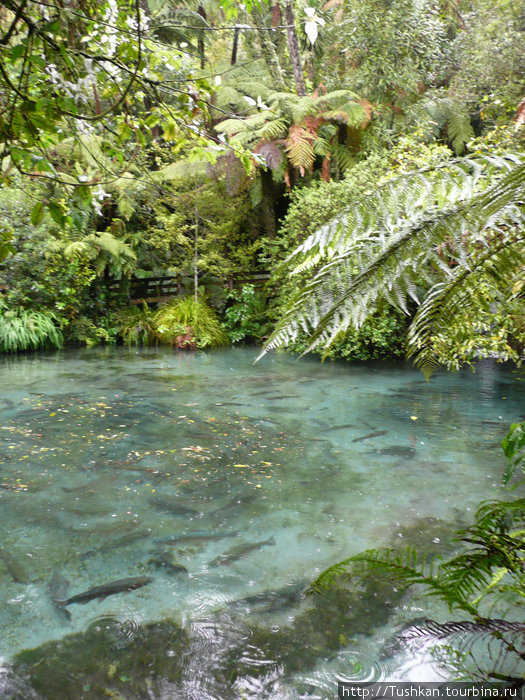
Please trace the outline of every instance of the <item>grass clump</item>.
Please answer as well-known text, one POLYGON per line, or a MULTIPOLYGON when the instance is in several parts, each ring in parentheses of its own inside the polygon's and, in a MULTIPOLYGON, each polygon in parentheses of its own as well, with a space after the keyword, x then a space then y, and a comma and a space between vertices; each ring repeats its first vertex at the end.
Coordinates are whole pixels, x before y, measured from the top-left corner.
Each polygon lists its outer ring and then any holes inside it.
POLYGON ((58 326, 59 319, 54 313, 50 312, 28 310, 21 308, 10 310, 0 306, 0 353, 11 353, 48 347, 62 348, 63 342, 62 332, 58 326))
POLYGON ((162 306, 156 313, 155 318, 156 331, 160 341, 181 349, 190 349, 223 346, 228 343, 228 337, 222 329, 215 313, 203 300, 187 297, 162 306))

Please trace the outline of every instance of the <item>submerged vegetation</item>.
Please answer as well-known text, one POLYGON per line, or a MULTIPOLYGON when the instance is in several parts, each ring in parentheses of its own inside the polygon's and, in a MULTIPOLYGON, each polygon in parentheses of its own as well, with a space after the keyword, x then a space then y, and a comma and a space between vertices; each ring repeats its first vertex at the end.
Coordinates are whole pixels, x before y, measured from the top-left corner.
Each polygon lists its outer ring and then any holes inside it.
MULTIPOLYGON (((430 557, 413 546, 402 551, 392 549, 364 551, 338 563, 323 572, 312 584, 312 590, 317 591, 331 586, 345 575, 366 580, 380 572, 387 575, 401 590, 419 584, 429 596, 437 597, 445 602, 450 612, 458 610, 472 618, 469 622, 439 624, 428 620, 419 624, 415 636, 439 643, 445 641, 448 645, 444 659, 472 679, 487 681, 498 679, 519 687, 523 684, 520 666, 525 657, 525 627, 521 622, 520 614, 525 592, 524 557, 525 541, 525 498, 521 497, 510 501, 490 501, 482 503, 477 510, 474 524, 456 534, 460 544, 459 553, 448 559, 436 556, 430 557), (487 653, 474 655, 470 647, 476 638, 482 638, 487 653)), ((525 473, 525 422, 513 424, 502 445, 509 463, 503 480, 506 484, 518 474, 518 481, 514 486, 523 485, 525 473)))

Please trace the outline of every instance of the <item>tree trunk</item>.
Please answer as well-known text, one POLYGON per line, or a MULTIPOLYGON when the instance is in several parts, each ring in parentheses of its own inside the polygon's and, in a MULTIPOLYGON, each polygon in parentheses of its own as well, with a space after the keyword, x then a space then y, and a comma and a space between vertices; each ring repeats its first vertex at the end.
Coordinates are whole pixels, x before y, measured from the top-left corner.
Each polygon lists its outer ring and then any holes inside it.
MULTIPOLYGON (((198 49, 200 57, 200 65, 201 69, 205 69, 205 52, 204 39, 202 35, 198 42, 198 49)), ((197 11, 200 16, 205 20, 207 20, 206 13, 202 5, 199 5, 197 11)))
POLYGON ((231 59, 231 65, 235 65, 237 58, 238 45, 239 35, 239 27, 235 27, 234 33, 232 50, 231 59))
POLYGON ((257 24, 263 57, 275 81, 275 87, 279 90, 286 90, 286 86, 282 69, 274 44, 269 34, 268 30, 264 29, 264 18, 262 12, 258 9, 254 7, 252 12, 257 24))
POLYGON ((193 266, 194 288, 194 299, 196 304, 198 301, 198 211, 196 208, 195 214, 194 237, 194 247, 193 266))
POLYGON ((304 96, 306 92, 297 36, 295 29, 294 18, 292 4, 292 0, 287 0, 284 6, 285 22, 287 26, 287 34, 289 54, 292 66, 297 94, 300 96, 304 96))
POLYGON ((276 233, 276 226, 274 204, 274 187, 271 173, 267 171, 261 171, 260 174, 261 180, 262 200, 261 204, 262 208, 262 214, 264 226, 267 237, 274 238, 276 233))

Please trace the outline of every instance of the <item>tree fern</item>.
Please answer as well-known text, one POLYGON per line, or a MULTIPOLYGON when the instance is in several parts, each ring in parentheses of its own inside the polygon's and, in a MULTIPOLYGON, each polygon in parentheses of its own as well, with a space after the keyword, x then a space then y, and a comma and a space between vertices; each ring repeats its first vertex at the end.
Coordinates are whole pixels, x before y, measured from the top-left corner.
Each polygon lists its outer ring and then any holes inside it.
POLYGON ((442 93, 435 93, 413 107, 412 119, 428 138, 435 139, 441 136, 447 139, 457 155, 461 155, 465 152, 466 144, 474 138, 474 132, 471 124, 470 115, 466 107, 442 93))
POLYGON ((84 257, 91 262, 96 272, 100 275, 106 267, 110 267, 115 274, 128 274, 133 270, 136 263, 136 257, 131 247, 108 231, 89 234, 81 239, 63 244, 63 253, 66 258, 75 259, 84 257))
POLYGON ((353 325, 358 328, 383 298, 408 313, 408 299, 419 304, 418 285, 425 280, 430 289, 410 329, 408 340, 409 353, 425 369, 437 359, 431 340, 437 332, 446 328, 460 300, 465 309, 477 301, 470 292, 482 276, 490 278, 505 292, 502 281, 522 274, 524 230, 525 219, 522 202, 525 192, 525 159, 516 153, 503 156, 455 161, 429 171, 410 174, 379 188, 365 201, 358 203, 312 235, 296 249, 285 263, 294 274, 310 269, 315 270, 312 279, 298 291, 266 346, 266 350, 293 342, 302 328, 311 334, 310 348, 329 345, 338 334, 353 325), (447 246, 447 260, 443 254, 443 243, 447 246))
POLYGON ((269 107, 240 119, 226 119, 216 126, 216 130, 229 135, 232 143, 259 152, 262 145, 273 141, 283 145, 290 165, 298 170, 301 176, 311 171, 317 155, 325 158, 323 165, 323 177, 328 180, 330 173, 329 163, 332 155, 337 150, 336 163, 341 171, 347 167, 352 156, 346 147, 337 143, 338 131, 341 123, 352 129, 364 129, 369 122, 372 107, 349 90, 340 90, 324 94, 320 97, 316 95, 299 96, 293 93, 260 90, 261 94, 269 107))

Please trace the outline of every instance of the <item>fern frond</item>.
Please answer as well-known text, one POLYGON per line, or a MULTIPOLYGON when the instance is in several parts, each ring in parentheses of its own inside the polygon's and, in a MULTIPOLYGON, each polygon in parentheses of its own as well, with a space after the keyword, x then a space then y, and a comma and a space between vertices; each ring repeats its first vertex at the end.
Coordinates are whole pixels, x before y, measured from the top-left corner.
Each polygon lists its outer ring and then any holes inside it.
POLYGON ((243 115, 248 115, 254 112, 253 106, 248 103, 244 97, 244 93, 229 85, 223 85, 216 91, 215 96, 214 105, 221 110, 233 112, 243 115))
POLYGON ((312 167, 315 157, 313 146, 314 136, 302 127, 295 125, 291 125, 288 136, 286 141, 285 150, 288 156, 290 163, 295 167, 301 170, 303 174, 312 167))
POLYGON ((345 103, 351 101, 360 101, 360 96, 353 92, 345 89, 339 89, 319 96, 315 99, 315 103, 321 108, 327 109, 328 108, 334 108, 340 106, 345 103))
POLYGON ((63 336, 58 324, 58 319, 54 313, 46 311, 33 311, 20 308, 14 310, 0 310, 0 353, 7 353, 18 352, 52 346, 60 349, 63 344, 63 336))
POLYGON ((265 103, 273 93, 273 90, 269 87, 261 82, 259 82, 249 79, 245 80, 237 80, 235 84, 238 91, 245 95, 249 96, 256 100, 259 98, 265 103))
POLYGON ((356 161, 355 156, 347 147, 341 144, 336 143, 332 145, 332 159, 335 160, 340 170, 344 172, 350 168, 354 165, 356 161))
POLYGON ((276 140, 285 137, 288 131, 288 126, 285 120, 280 118, 269 120, 258 130, 257 138, 258 137, 268 141, 276 140))
POLYGON ((317 113, 317 107, 314 99, 308 95, 299 99, 295 105, 291 105, 291 114, 292 122, 299 125, 306 117, 311 116, 317 113))
MULTIPOLYGON (((431 324, 437 317, 433 314, 439 295, 462 287, 466 296, 470 270, 484 267, 484 274, 501 275, 505 264, 505 256, 521 255, 525 218, 521 202, 525 196, 525 158, 517 154, 449 162, 430 171, 413 173, 379 188, 365 201, 356 203, 345 213, 320 229, 300 245, 285 263, 286 267, 296 263, 292 274, 323 265, 297 293, 263 351, 292 342, 303 329, 311 334, 311 347, 328 346, 338 333, 352 325, 359 327, 383 297, 406 311, 408 298, 418 299, 413 290, 422 278, 435 282, 436 274, 444 275, 446 281, 434 287, 418 316, 410 337, 418 345, 416 352, 422 351, 418 339, 426 339, 431 329, 425 319, 425 314, 431 314, 431 324), (454 268, 444 262, 439 247, 445 240, 455 252, 454 268), (486 238, 501 237, 502 245, 486 246, 486 238)), ((420 359, 432 362, 432 355, 424 352, 420 359)))
POLYGON ((419 557, 415 548, 409 547, 400 554, 392 550, 368 550, 353 556, 327 569, 312 583, 311 590, 317 592, 324 588, 329 588, 337 578, 344 574, 362 577, 382 573, 388 574, 390 580, 404 587, 408 587, 417 584, 422 584, 429 590, 428 595, 438 596, 445 600, 451 609, 455 607, 462 609, 472 614, 477 613, 462 594, 466 588, 451 587, 449 582, 440 579, 440 558, 435 558, 428 563, 424 557, 419 557))
POLYGON ((320 112, 319 116, 328 121, 342 122, 350 126, 357 128, 364 128, 369 121, 369 115, 362 105, 358 102, 348 102, 335 109, 322 112, 320 112))
POLYGON ((231 136, 238 135, 236 134, 244 133, 249 130, 249 125, 247 125, 246 120, 236 119, 228 119, 223 121, 214 128, 220 133, 225 133, 231 136))
POLYGON ((462 155, 466 148, 466 144, 474 138, 474 131, 471 125, 470 116, 466 109, 462 109, 455 105, 451 109, 448 116, 446 126, 447 136, 456 155, 462 155))

